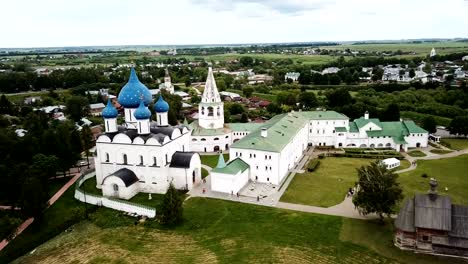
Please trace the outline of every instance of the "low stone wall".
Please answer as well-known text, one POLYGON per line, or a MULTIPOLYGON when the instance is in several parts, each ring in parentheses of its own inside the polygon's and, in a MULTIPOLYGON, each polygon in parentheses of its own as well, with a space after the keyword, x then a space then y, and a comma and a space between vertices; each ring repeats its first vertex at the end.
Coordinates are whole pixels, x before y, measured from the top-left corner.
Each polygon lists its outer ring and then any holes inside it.
POLYGON ((99 206, 102 206, 121 211, 146 217, 153 218, 156 216, 156 209, 151 207, 124 201, 93 194, 85 193, 80 187, 85 181, 95 176, 95 171, 86 175, 81 176, 76 183, 75 188, 75 192, 74 197, 78 200, 87 203, 99 206))

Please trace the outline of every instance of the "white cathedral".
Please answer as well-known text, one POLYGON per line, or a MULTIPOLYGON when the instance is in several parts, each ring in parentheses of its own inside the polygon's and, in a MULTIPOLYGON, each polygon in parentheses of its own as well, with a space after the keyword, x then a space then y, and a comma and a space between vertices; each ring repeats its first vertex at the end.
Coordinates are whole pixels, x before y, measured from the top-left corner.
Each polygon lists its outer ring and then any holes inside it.
POLYGON ((156 122, 151 121, 151 113, 147 106, 152 102, 152 97, 147 87, 139 81, 134 69, 132 68, 128 83, 123 87, 118 96, 118 103, 124 107, 125 122, 122 126, 117 125, 118 111, 109 100, 102 113, 105 123, 105 133, 99 136, 96 141, 96 152, 95 163, 97 187, 101 189, 104 196, 116 197, 124 199, 129 199, 139 192, 152 193, 165 193, 171 181, 176 188, 190 190, 192 186, 201 180, 201 162, 198 154, 189 151, 190 131, 186 126, 169 126, 167 117, 169 106, 160 94, 154 106, 156 114, 156 122))
POLYGON ((429 133, 411 121, 382 122, 378 119, 370 118, 367 112, 360 118, 352 121, 344 115, 333 111, 301 111, 278 115, 264 123, 224 123, 224 106, 221 100, 211 68, 209 68, 204 91, 199 107, 199 118, 187 126, 182 125, 173 127, 168 125, 167 114, 169 106, 160 95, 154 106, 157 118, 155 123, 151 121, 151 114, 148 107, 152 100, 151 95, 146 87, 138 79, 133 68, 129 81, 122 89, 117 100, 125 109, 125 125, 117 126, 117 111, 109 101, 102 114, 105 120, 105 133, 97 138, 96 175, 98 188, 102 188, 104 195, 128 199, 139 192, 154 193, 165 193, 171 181, 178 189, 189 190, 201 180, 201 164, 198 152, 212 152, 229 151, 229 159, 227 163, 220 157, 218 164, 211 172, 211 187, 213 191, 232 193, 238 192, 250 181, 279 185, 285 180, 288 173, 302 158, 307 146, 322 146, 394 149, 398 151, 405 151, 413 147, 427 147, 429 133))

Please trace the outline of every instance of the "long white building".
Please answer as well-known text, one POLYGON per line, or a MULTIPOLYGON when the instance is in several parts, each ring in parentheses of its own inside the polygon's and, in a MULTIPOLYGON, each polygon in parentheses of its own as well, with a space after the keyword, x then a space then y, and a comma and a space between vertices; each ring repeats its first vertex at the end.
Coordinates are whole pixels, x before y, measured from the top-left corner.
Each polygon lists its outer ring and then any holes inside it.
POLYGON ((212 171, 211 176, 212 189, 219 192, 236 193, 250 181, 280 185, 290 171, 301 159, 307 146, 332 146, 338 148, 345 147, 352 148, 356 147, 365 148, 385 148, 400 151, 407 151, 408 148, 427 147, 428 141, 428 132, 418 126, 412 121, 382 122, 377 119, 370 119, 367 111, 362 118, 351 121, 345 116, 333 111, 308 111, 306 112, 294 112, 276 116, 232 145, 229 151, 230 161, 226 164, 221 163, 212 171))

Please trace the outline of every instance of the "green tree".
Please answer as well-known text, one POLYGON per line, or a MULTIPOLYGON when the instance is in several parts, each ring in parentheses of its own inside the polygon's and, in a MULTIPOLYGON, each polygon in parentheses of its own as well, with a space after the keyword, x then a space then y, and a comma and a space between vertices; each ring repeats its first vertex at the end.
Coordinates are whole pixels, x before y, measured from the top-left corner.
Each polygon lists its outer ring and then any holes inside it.
POLYGON ((10 114, 12 110, 12 106, 10 101, 7 99, 5 95, 2 95, 0 98, 0 114, 10 114))
POLYGON ((243 93, 243 95, 247 98, 251 97, 253 92, 254 92, 254 90, 251 86, 247 86, 242 89, 243 93))
POLYGON ((382 114, 381 119, 381 121, 399 121, 400 119, 400 112, 398 104, 394 103, 390 103, 392 104, 389 104, 382 114))
POLYGON ((79 96, 71 96, 66 102, 66 110, 69 115, 70 115, 71 119, 77 122, 83 117, 87 116, 89 112, 89 104, 87 99, 83 97, 79 96))
POLYGON ((168 189, 166 193, 163 197, 159 212, 159 218, 161 223, 167 225, 175 225, 179 223, 183 220, 183 198, 175 188, 171 181, 168 189))
POLYGON ((451 134, 468 135, 468 116, 458 116, 453 119, 452 120, 449 125, 448 128, 451 134))
POLYGON ((422 123, 422 127, 430 133, 435 133, 436 131, 436 122, 434 117, 432 116, 427 116, 423 118, 422 123))
POLYGON ((338 89, 335 89, 327 93, 326 96, 328 100, 328 105, 331 107, 337 107, 346 105, 352 103, 352 98, 350 94, 346 89, 342 88, 338 89))
POLYGON ((392 171, 388 170, 381 164, 377 160, 369 165, 363 166, 357 169, 358 175, 358 190, 353 199, 354 205, 358 208, 359 212, 365 215, 372 213, 378 214, 382 223, 384 219, 384 215, 388 215, 395 213, 398 202, 402 200, 403 196, 401 187, 397 181, 398 175, 392 171))
POLYGON ((299 102, 304 108, 309 109, 317 106, 318 104, 317 97, 316 99, 315 93, 311 92, 303 92, 299 94, 298 102, 299 102))
POLYGON ((409 73, 409 77, 411 78, 415 77, 415 70, 414 69, 410 69, 409 73))
POLYGON ((89 168, 89 154, 90 154, 89 150, 94 146, 93 141, 93 134, 89 126, 85 125, 82 128, 81 132, 81 136, 83 149, 86 155, 88 168, 89 168))
POLYGON ((240 121, 242 123, 246 123, 250 120, 248 120, 248 117, 247 113, 243 112, 245 113, 242 113, 240 121))
POLYGON ((246 67, 250 67, 252 66, 254 61, 252 57, 248 56, 244 56, 242 57, 241 57, 239 61, 241 65, 241 66, 246 67))

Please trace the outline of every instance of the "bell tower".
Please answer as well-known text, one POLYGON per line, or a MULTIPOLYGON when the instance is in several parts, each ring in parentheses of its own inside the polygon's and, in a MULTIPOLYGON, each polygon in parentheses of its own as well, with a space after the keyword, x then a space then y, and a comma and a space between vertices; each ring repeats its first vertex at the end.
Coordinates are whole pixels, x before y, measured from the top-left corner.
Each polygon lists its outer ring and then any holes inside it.
POLYGON ((222 128, 224 125, 224 105, 221 99, 219 94, 211 67, 208 67, 208 74, 206 82, 205 87, 199 107, 199 125, 204 128, 209 129, 213 129, 222 128))

